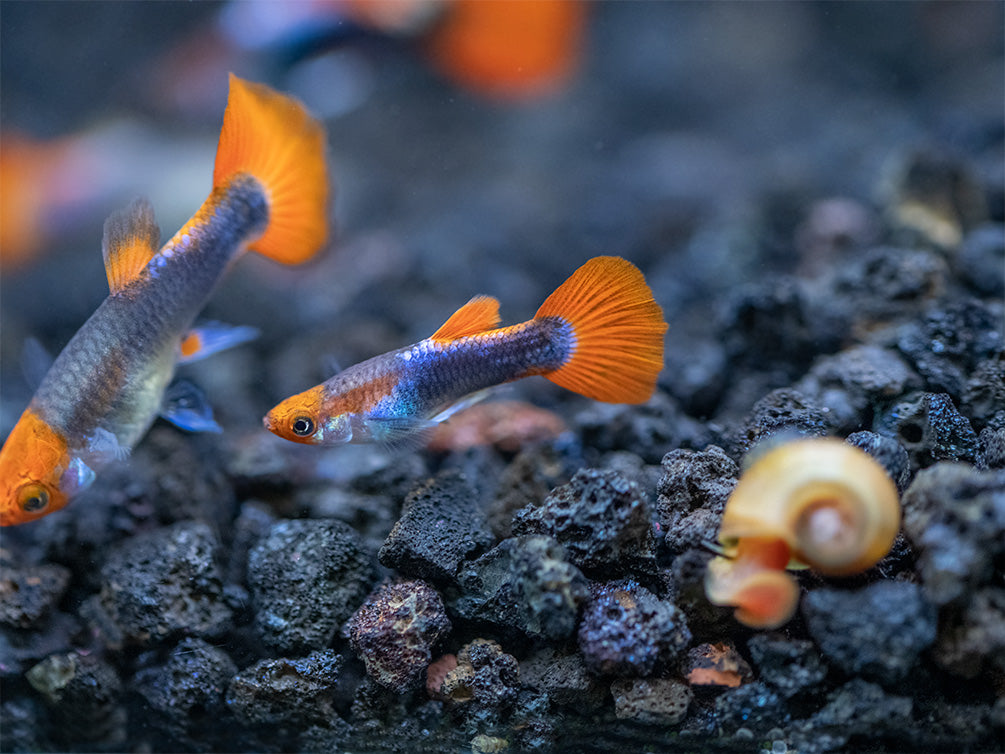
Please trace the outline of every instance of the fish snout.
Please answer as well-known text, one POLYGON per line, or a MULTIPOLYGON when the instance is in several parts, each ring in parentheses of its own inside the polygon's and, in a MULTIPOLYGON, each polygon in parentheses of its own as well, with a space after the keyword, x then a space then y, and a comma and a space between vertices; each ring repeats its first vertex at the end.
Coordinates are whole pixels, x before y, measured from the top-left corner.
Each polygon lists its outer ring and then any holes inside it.
POLYGON ((263 425, 266 429, 270 431, 274 431, 274 425, 272 417, 271 412, 265 415, 262 420, 263 425))

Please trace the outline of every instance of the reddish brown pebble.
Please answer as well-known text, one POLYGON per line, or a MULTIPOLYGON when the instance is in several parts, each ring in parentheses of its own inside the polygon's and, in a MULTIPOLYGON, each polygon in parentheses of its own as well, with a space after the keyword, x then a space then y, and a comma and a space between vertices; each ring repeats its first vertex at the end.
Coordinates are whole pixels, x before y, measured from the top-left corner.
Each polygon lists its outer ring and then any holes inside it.
POLYGON ((430 698, 442 701, 445 701, 447 697, 441 691, 442 684, 448 673, 457 667, 457 657, 453 654, 445 654, 428 666, 427 673, 426 689, 430 698))
POLYGON ((554 439, 568 428, 556 414, 522 401, 508 400, 478 404, 466 409, 437 427, 426 447, 437 452, 463 451, 472 447, 491 445, 504 452, 518 452, 521 447, 538 442, 554 439))
POLYGON ((718 643, 714 644, 704 643, 688 651, 687 668, 688 666, 687 680, 692 687, 701 687, 714 689, 735 688, 751 680, 753 675, 750 667, 733 646, 727 643, 718 643))

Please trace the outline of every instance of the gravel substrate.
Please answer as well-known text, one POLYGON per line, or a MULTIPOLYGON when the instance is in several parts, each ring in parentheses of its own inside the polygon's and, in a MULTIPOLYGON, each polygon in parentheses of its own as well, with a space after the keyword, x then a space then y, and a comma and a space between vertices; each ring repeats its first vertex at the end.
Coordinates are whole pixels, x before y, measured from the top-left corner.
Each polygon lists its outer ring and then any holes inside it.
MULTIPOLYGON (((421 51, 367 40, 306 64, 266 53, 232 62, 238 73, 296 93, 326 118, 336 190, 337 244, 321 261, 290 271, 253 257, 237 263, 204 318, 259 327, 257 341, 183 369, 208 395, 224 433, 189 436, 163 423, 65 510, 0 535, 0 750, 132 752, 428 751, 989 752, 1005 749, 1005 305, 1003 7, 1000 3, 766 4, 592 3, 580 71, 564 90, 543 102, 499 103, 453 87, 422 64, 421 51), (451 419, 427 448, 393 453, 369 446, 318 448, 288 444, 262 430, 259 418, 277 401, 329 377, 332 359, 346 365, 424 338, 476 292, 499 297, 505 323, 521 321, 585 259, 620 254, 642 268, 670 325, 657 395, 640 407, 595 404, 536 378, 497 390, 493 399, 451 419), (752 631, 705 598, 702 580, 726 501, 750 459, 767 441, 835 435, 873 455, 897 485, 904 520, 890 554, 865 573, 838 579, 798 570, 800 607, 777 631, 752 631)), ((177 189, 193 211, 208 186, 220 108, 188 112, 165 96, 201 70, 187 55, 220 8, 209 4, 102 4, 84 18, 73 4, 3 3, 4 123, 52 137, 125 112, 147 136, 122 143, 123 167, 154 188, 161 168, 176 155, 207 152, 203 173, 177 189)), ((31 265, 2 276, 0 433, 9 432, 32 392, 20 375, 21 342, 29 335, 57 351, 106 294, 99 250, 103 215, 129 198, 111 197, 31 265)), ((165 236, 186 219, 171 207, 158 217, 165 236)))

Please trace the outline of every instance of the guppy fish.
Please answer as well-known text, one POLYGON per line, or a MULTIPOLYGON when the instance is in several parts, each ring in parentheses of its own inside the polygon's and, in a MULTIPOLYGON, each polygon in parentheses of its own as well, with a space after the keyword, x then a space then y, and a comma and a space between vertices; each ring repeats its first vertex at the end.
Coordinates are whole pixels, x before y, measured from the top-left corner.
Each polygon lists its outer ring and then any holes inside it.
POLYGON ((499 329, 498 300, 478 295, 451 316, 431 337, 411 346, 380 355, 344 370, 325 382, 280 403, 264 417, 265 428, 288 440, 322 445, 377 442, 390 446, 409 443, 466 404, 465 397, 494 385, 538 374, 565 388, 602 402, 641 403, 650 398, 663 363, 663 337, 668 326, 639 269, 619 257, 597 257, 587 262, 546 299, 532 320, 499 329))
POLYGON ((126 456, 160 413, 188 429, 215 429, 213 421, 183 405, 162 412, 162 399, 178 363, 199 358, 247 339, 249 327, 227 331, 217 327, 192 330, 192 323, 228 266, 248 248, 287 265, 307 260, 326 243, 328 224, 328 180, 323 127, 297 102, 266 87, 231 76, 229 96, 216 157, 212 191, 195 215, 158 251, 158 231, 149 203, 141 200, 107 219, 102 250, 111 293, 56 358, 0 452, 0 526, 30 522, 65 506, 73 496, 92 482, 98 470, 113 459, 126 456))

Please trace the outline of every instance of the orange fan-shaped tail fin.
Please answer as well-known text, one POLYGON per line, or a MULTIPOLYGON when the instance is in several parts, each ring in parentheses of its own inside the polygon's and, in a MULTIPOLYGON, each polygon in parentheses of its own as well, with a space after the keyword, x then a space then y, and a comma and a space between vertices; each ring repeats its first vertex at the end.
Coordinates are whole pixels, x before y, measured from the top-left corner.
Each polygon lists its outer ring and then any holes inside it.
POLYGON ((250 245, 251 249, 282 263, 293 264, 306 261, 324 245, 328 236, 329 178, 325 155, 325 133, 321 124, 311 116, 299 102, 264 85, 245 81, 231 74, 230 91, 216 158, 213 183, 216 188, 238 173, 249 173, 264 186, 269 202, 269 224, 263 235, 250 245))
POLYGON ((583 265, 543 303, 536 314, 537 318, 558 317, 572 326, 574 342, 571 355, 562 366, 544 376, 561 386, 596 400, 614 403, 643 403, 653 395, 658 375, 663 366, 663 338, 668 326, 641 272, 633 264, 619 257, 596 257, 583 265))

